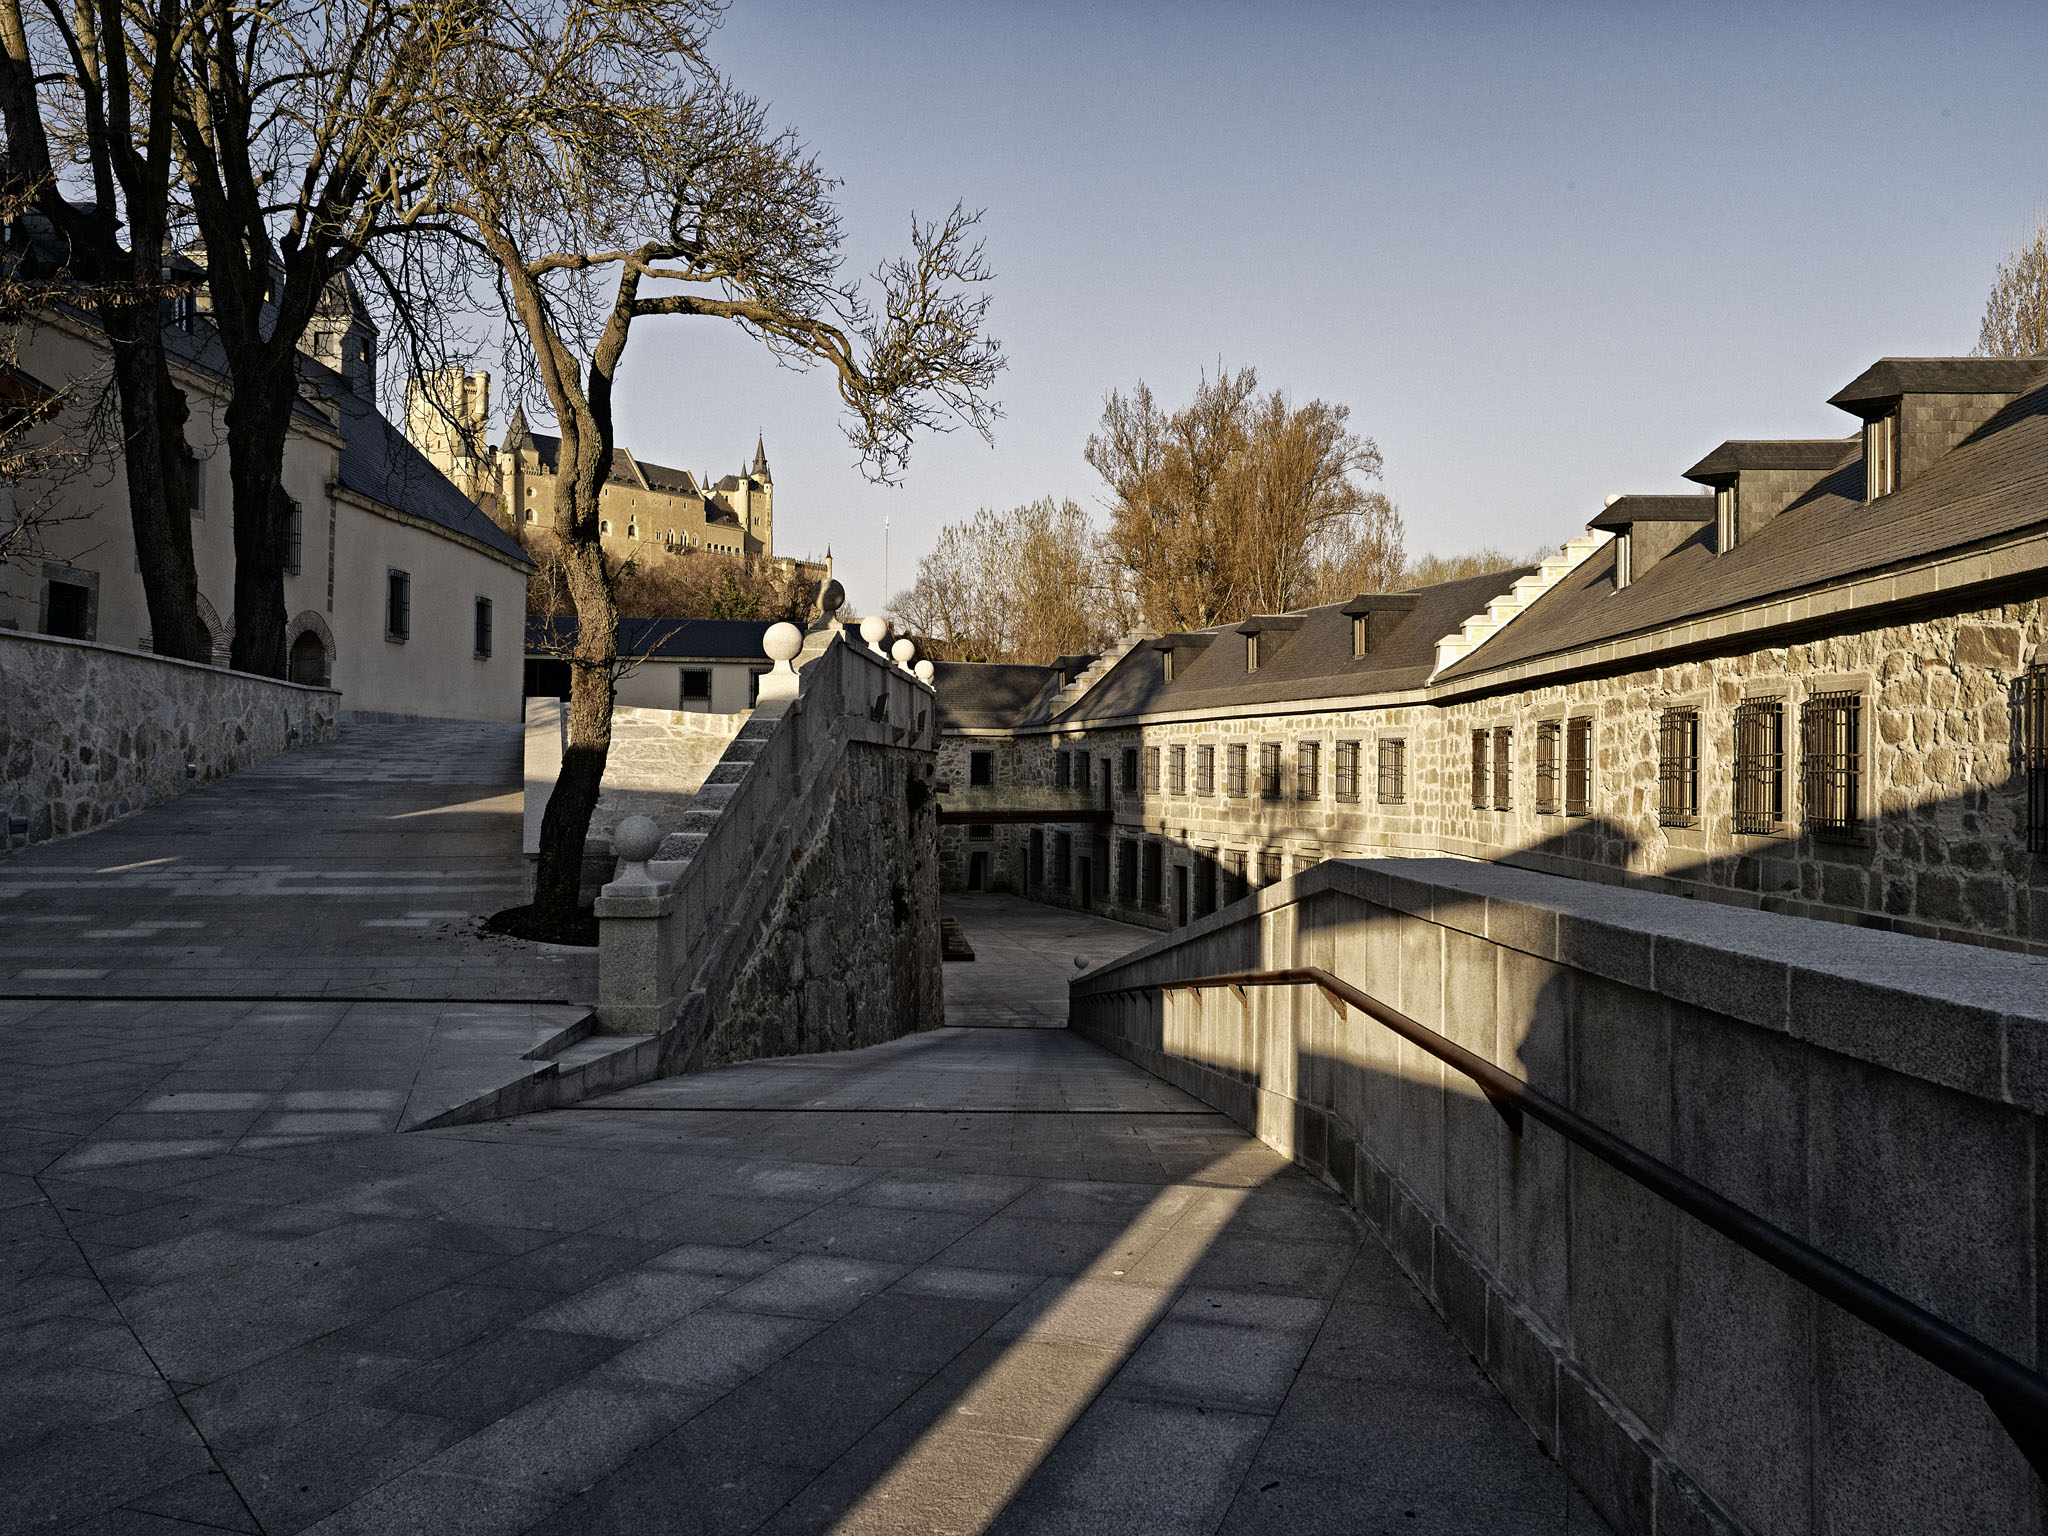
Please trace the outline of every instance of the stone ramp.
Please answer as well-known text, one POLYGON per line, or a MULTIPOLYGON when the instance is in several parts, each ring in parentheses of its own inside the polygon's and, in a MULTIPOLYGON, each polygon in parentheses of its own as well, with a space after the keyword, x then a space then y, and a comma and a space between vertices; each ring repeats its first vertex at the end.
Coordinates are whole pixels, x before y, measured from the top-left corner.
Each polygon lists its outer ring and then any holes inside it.
POLYGON ((947 965, 944 971, 947 1024, 974 1027, 1064 1027, 1067 1016, 1067 984, 1076 954, 1087 954, 1092 967, 1101 965, 1159 937, 1152 930, 1002 894, 950 893, 944 898, 943 915, 957 919, 975 953, 975 960, 947 965))

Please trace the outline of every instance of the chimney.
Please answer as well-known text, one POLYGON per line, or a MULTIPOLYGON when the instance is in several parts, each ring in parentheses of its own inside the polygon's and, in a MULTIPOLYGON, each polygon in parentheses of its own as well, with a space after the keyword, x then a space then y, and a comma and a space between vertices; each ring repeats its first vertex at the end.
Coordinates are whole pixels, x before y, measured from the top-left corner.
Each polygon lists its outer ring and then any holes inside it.
POLYGON ((1874 501, 1912 481, 2048 375, 2048 358, 1888 358, 1879 360, 1828 402, 1862 419, 1866 501, 1874 501))
POLYGON ((1716 554, 1725 554, 1748 539, 1829 474, 1855 459, 1859 438, 1810 440, 1733 440, 1725 442, 1686 472, 1685 478, 1710 487, 1715 495, 1716 554))
POLYGON ((1714 521, 1715 497, 1704 494, 1688 495, 1623 495, 1610 498, 1604 511, 1586 526, 1593 529, 1612 531, 1615 536, 1614 584, 1617 591, 1638 580, 1657 562, 1693 538, 1702 527, 1714 521))

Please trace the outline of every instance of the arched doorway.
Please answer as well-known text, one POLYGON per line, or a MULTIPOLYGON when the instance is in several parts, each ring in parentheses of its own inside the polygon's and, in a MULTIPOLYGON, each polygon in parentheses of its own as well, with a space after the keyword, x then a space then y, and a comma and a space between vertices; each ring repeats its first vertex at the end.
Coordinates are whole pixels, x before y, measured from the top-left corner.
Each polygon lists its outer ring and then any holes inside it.
POLYGON ((290 649, 289 676, 293 683, 311 686, 324 686, 328 681, 327 652, 317 633, 307 629, 296 638, 290 649))

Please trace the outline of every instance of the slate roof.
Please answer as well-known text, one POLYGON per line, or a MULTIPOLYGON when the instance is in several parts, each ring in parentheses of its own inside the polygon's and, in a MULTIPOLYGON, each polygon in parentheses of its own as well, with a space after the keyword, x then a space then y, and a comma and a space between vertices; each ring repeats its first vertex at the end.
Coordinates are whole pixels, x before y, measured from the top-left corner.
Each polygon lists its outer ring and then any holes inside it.
POLYGON ((1525 566, 1408 591, 1416 605, 1360 658, 1352 656, 1352 624, 1342 603, 1302 611, 1300 627, 1289 632, 1266 628, 1259 671, 1245 673, 1243 644, 1232 642, 1247 626, 1222 626, 1211 632, 1217 639, 1200 652, 1179 651, 1175 680, 1164 681, 1163 653, 1151 645, 1138 646, 1055 722, 1078 725, 1134 714, 1173 711, 1271 707, 1291 702, 1399 691, 1422 686, 1435 666, 1437 640, 1454 632, 1535 567, 1525 566))
MULTIPOLYGON (((762 640, 774 621, 629 617, 619 620, 619 654, 654 659, 717 660, 768 663, 762 640)), ((579 626, 576 617, 527 616, 525 648, 529 654, 551 655, 574 644, 579 626)))
POLYGON ((1684 478, 1712 486, 1732 479, 1742 470, 1809 470, 1817 474, 1836 465, 1848 448, 1845 438, 1810 440, 1732 440, 1725 442, 1687 471, 1684 478))
POLYGON ((1709 494, 1692 493, 1680 495, 1626 495, 1618 497, 1588 524, 1589 528, 1610 529, 1629 527, 1638 522, 1668 521, 1693 522, 1711 519, 1715 514, 1715 498, 1709 494))
POLYGON ((1861 416, 1865 407, 1877 407, 1908 393, 2016 394, 2032 388, 2048 370, 2048 358, 1883 358, 1830 398, 1829 404, 1861 416))
MULTIPOLYGON (((639 487, 644 476, 647 487, 658 491, 693 496, 702 494, 690 471, 662 465, 639 458, 622 447, 614 447, 612 468, 607 478, 612 483, 639 487)), ((509 432, 505 448, 530 446, 538 457, 541 467, 551 474, 559 472, 560 436, 525 430, 522 440, 509 432)))
POLYGON ((983 730, 1009 729, 1025 724, 1044 699, 1064 684, 1065 674, 1056 666, 935 661, 934 666, 935 714, 938 730, 978 729, 983 730))
POLYGON ((1861 439, 1844 440, 1838 462, 1782 512, 1723 556, 1715 554, 1711 524, 1645 569, 1635 570, 1626 589, 1613 590, 1613 545, 1596 552, 1499 632, 1445 672, 1442 680, 1454 680, 1921 559, 2048 523, 2048 385, 2022 395, 1966 440, 1887 497, 1865 504, 1861 439))

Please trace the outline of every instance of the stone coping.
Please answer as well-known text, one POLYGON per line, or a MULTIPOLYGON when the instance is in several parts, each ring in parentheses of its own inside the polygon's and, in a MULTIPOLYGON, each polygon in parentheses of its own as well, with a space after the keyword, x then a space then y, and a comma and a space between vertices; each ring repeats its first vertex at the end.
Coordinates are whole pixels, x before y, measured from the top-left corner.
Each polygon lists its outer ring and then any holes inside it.
POLYGON ((1725 1015, 1862 1061, 2033 1113, 2048 1113, 2048 959, 1582 881, 1513 867, 1449 859, 1325 860, 1073 981, 1079 997, 1171 971, 1154 963, 1173 949, 1321 894, 1337 892, 1691 1006, 1725 1015))
POLYGON ((27 642, 92 651, 225 677, 229 677, 308 694, 329 694, 339 698, 339 691, 328 686, 295 684, 287 680, 249 673, 207 663, 200 663, 148 651, 24 630, 0 629, 0 641, 27 642))

